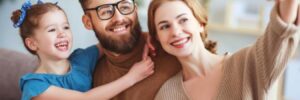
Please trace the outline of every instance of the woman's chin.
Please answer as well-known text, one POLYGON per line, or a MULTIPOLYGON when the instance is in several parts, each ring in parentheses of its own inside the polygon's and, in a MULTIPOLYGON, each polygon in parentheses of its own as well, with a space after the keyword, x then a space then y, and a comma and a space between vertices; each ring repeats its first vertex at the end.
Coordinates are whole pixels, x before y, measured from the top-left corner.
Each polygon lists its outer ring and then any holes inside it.
POLYGON ((171 52, 167 52, 170 54, 177 57, 177 58, 181 58, 189 56, 193 53, 186 51, 179 52, 181 51, 173 51, 171 52))

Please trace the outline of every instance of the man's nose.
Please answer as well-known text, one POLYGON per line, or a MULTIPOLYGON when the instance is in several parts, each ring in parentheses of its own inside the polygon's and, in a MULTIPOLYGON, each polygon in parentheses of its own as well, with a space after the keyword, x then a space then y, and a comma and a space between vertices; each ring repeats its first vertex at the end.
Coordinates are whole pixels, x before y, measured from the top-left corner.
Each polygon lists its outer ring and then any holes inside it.
POLYGON ((113 8, 115 9, 115 12, 112 18, 112 21, 117 22, 119 21, 120 22, 124 19, 124 15, 120 13, 118 9, 117 8, 113 8))

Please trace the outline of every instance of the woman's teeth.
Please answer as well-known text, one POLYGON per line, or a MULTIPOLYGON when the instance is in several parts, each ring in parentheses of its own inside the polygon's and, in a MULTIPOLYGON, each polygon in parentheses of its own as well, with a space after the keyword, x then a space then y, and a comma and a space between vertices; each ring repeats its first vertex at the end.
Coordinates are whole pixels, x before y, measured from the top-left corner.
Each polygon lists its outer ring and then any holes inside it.
POLYGON ((171 43, 171 45, 176 46, 182 45, 186 43, 188 43, 186 42, 190 39, 186 38, 182 38, 184 39, 176 40, 176 41, 171 43))

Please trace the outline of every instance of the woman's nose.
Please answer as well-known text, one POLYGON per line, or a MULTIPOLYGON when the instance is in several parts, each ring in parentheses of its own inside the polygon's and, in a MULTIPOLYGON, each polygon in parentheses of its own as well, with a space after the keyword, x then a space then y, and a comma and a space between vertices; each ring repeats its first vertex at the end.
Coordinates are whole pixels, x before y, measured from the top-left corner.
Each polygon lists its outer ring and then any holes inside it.
POLYGON ((182 33, 182 29, 180 25, 176 24, 173 24, 171 28, 171 35, 174 37, 178 36, 182 33))

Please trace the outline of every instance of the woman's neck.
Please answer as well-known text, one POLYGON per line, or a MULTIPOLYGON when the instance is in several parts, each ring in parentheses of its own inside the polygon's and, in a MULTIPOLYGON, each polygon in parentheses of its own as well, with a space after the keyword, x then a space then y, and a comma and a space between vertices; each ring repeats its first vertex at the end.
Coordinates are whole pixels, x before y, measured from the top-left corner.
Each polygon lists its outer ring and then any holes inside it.
POLYGON ((196 77, 205 77, 208 73, 209 75, 211 71, 215 69, 214 68, 219 66, 223 60, 224 57, 222 56, 217 55, 212 53, 205 49, 198 49, 200 50, 195 50, 191 55, 186 57, 178 58, 181 64, 182 64, 182 68, 183 76, 184 81, 189 80, 196 77))
POLYGON ((62 75, 66 74, 69 70, 70 68, 70 64, 68 60, 69 59, 56 60, 46 59, 40 58, 40 61, 38 69, 37 68, 36 73, 42 73, 53 74, 62 75))

